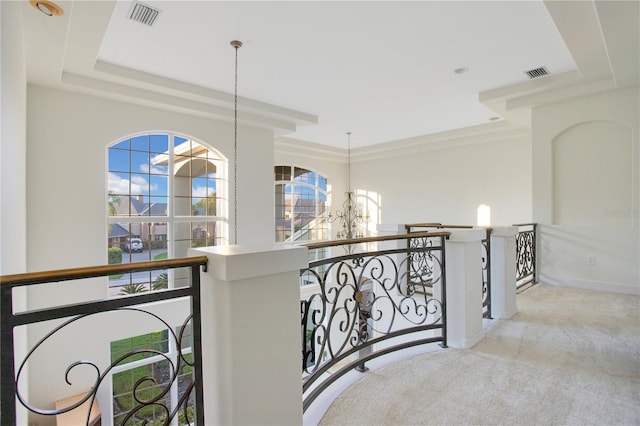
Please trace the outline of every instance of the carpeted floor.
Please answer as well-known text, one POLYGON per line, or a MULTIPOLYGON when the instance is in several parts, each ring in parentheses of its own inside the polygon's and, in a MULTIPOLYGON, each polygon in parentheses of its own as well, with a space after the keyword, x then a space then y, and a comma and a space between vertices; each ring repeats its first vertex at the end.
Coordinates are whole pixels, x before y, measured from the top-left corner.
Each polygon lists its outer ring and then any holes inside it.
POLYGON ((640 425, 640 297, 605 293, 540 284, 517 296, 518 312, 512 319, 495 321, 487 331, 485 339, 470 350, 446 349, 417 356, 366 374, 337 398, 324 415, 320 425, 631 425, 640 425))

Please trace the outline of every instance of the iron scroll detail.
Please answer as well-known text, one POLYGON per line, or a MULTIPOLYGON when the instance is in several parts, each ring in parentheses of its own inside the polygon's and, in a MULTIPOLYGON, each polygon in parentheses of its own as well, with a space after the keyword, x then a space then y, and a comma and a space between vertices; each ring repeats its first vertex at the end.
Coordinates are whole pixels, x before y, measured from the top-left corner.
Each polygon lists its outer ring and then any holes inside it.
POLYGON ((102 370, 97 363, 86 360, 79 360, 72 363, 65 369, 64 380, 68 386, 73 386, 70 376, 72 372, 79 368, 88 367, 94 371, 95 379, 89 390, 77 401, 68 406, 57 409, 45 409, 36 407, 28 403, 20 391, 19 383, 23 372, 29 360, 46 341, 53 338, 61 331, 73 323, 104 312, 91 313, 78 315, 64 322, 49 332, 31 348, 18 367, 15 380, 16 396, 21 405, 31 412, 47 416, 53 416, 74 410, 89 401, 85 424, 89 424, 93 407, 99 388, 114 368, 125 363, 130 359, 146 355, 160 357, 169 367, 169 374, 167 380, 158 384, 158 378, 151 375, 141 377, 133 384, 131 392, 134 405, 122 420, 123 425, 134 419, 135 415, 147 407, 155 407, 164 412, 164 424, 170 424, 180 411, 188 423, 194 423, 193 412, 188 411, 188 407, 193 405, 193 396, 195 388, 195 384, 193 380, 185 387, 174 408, 167 407, 162 401, 178 378, 180 373, 185 366, 193 368, 195 363, 183 354, 183 343, 185 339, 185 333, 191 326, 193 315, 189 315, 179 329, 178 333, 164 320, 157 315, 139 308, 123 307, 110 312, 126 311, 142 313, 157 319, 168 332, 176 348, 175 354, 173 358, 166 353, 153 349, 140 349, 132 350, 118 357, 102 370), (145 397, 143 390, 150 384, 159 385, 157 393, 150 397, 145 397))

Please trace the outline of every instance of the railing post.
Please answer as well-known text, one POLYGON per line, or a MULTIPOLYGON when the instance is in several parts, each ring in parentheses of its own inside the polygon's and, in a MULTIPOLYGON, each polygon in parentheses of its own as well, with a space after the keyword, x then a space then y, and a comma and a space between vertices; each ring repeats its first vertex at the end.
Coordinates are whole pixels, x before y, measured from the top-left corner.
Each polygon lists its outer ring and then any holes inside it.
POLYGON ((494 227, 491 236, 491 253, 492 267, 491 271, 492 289, 491 300, 493 317, 500 319, 506 319, 510 318, 517 313, 516 296, 516 236, 519 228, 512 226, 494 227))
POLYGON ((446 241, 446 281, 447 342, 449 346, 460 348, 470 348, 483 339, 484 335, 483 327, 482 288, 482 241, 485 237, 485 229, 451 229, 450 239, 446 241))
POLYGON ((260 248, 240 246, 226 246, 191 249, 191 254, 208 256, 208 272, 201 275, 203 369, 205 418, 208 424, 224 425, 231 424, 302 424, 302 392, 300 366, 302 349, 300 338, 300 297, 299 270, 308 266, 308 248, 278 245, 260 248))
POLYGON ((0 291, 0 310, 1 362, 0 378, 2 383, 2 388, 0 408, 0 417, 3 424, 11 425, 16 423, 16 414, 15 393, 16 389, 15 374, 14 345, 14 340, 12 318, 13 303, 12 296, 12 290, 10 286, 4 286, 0 291))

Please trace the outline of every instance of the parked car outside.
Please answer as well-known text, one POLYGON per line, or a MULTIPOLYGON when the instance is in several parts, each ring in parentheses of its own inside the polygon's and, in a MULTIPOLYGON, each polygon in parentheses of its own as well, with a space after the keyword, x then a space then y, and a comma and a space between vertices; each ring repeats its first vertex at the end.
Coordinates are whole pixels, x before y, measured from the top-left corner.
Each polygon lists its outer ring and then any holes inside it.
POLYGON ((128 239, 125 245, 124 250, 127 252, 142 252, 143 250, 143 244, 141 239, 139 238, 132 238, 128 239))

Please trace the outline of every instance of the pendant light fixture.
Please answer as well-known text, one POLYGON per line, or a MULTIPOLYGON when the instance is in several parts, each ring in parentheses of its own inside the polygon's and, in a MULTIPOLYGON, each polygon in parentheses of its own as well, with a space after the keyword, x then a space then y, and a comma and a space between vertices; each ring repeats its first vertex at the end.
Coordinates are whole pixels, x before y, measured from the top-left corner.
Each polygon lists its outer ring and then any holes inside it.
POLYGON ((244 44, 240 41, 234 40, 229 43, 235 50, 235 70, 234 93, 234 244, 238 244, 238 172, 237 174, 238 168, 238 93, 238 49, 244 44))
POLYGON ((336 235, 338 239, 347 239, 358 238, 364 236, 362 231, 358 230, 360 224, 363 223, 369 219, 358 207, 355 194, 351 189, 351 153, 350 144, 351 132, 347 132, 347 145, 348 163, 347 167, 348 181, 347 191, 345 194, 346 198, 343 204, 343 209, 336 211, 335 216, 329 213, 328 220, 331 223, 338 219, 342 225, 342 230, 338 231, 336 235))

